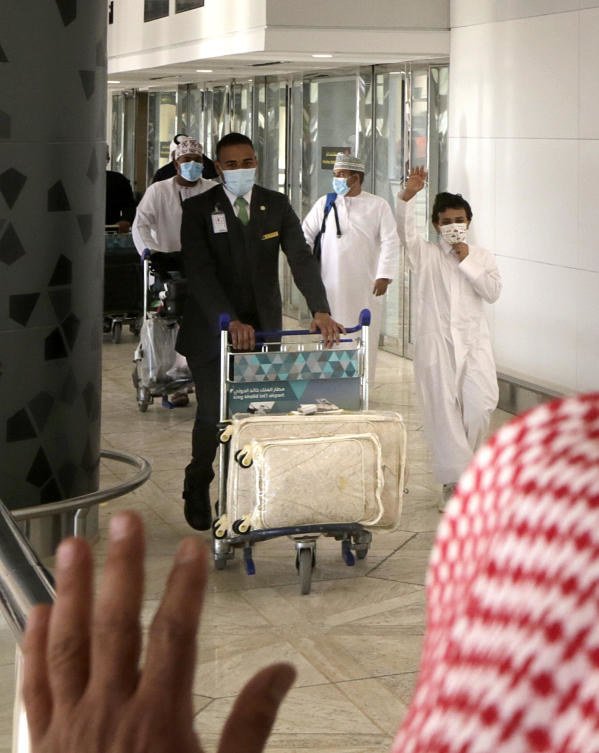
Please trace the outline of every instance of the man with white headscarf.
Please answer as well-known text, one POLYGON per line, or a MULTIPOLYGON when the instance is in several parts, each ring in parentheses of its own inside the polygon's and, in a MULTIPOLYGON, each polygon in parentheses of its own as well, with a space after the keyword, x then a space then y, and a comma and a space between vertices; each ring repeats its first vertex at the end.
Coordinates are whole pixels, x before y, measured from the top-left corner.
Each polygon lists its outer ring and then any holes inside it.
POLYGON ((175 159, 177 174, 172 178, 152 184, 146 191, 138 206, 132 229, 133 240, 140 255, 147 249, 152 253, 153 261, 159 261, 160 257, 155 257, 156 252, 165 254, 180 252, 181 246, 180 236, 183 201, 204 192, 217 185, 215 181, 203 179, 202 147, 196 139, 186 138, 177 145, 175 152, 175 159))
POLYGON ((362 190, 365 168, 363 159, 339 152, 336 157, 333 170, 334 203, 327 214, 322 235, 318 238, 323 226, 327 196, 318 199, 304 220, 303 229, 306 240, 311 247, 320 245, 321 272, 333 318, 347 327, 358 324, 360 311, 366 308, 371 311, 369 374, 369 381, 373 383, 383 307, 383 298, 388 286, 398 274, 399 242, 395 220, 390 206, 384 199, 362 190))

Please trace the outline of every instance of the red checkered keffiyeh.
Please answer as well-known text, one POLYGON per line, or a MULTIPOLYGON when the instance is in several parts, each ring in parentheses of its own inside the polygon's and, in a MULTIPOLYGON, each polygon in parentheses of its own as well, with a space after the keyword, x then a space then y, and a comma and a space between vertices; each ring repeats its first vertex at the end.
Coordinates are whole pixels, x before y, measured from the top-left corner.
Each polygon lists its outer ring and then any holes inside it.
POLYGON ((599 751, 599 393, 542 405, 504 427, 477 456, 462 479, 442 521, 430 563, 427 584, 427 628, 418 684, 407 716, 396 737, 392 753, 537 753, 589 753, 599 751))

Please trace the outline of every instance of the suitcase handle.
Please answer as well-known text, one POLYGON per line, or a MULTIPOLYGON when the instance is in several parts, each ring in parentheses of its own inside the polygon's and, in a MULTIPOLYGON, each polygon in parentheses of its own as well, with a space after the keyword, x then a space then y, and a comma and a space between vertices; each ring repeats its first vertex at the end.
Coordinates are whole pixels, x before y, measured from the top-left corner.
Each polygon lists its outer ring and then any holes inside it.
MULTIPOLYGON (((293 336, 302 335, 309 335, 318 334, 306 329, 299 329, 297 330, 285 330, 263 331, 256 331, 255 334, 256 339, 263 340, 267 338, 276 338, 289 335, 293 336)), ((363 309, 360 313, 359 318, 359 322, 356 326, 345 329, 347 334, 359 331, 362 327, 371 325, 371 313, 369 309, 363 309)), ((230 314, 221 314, 219 318, 219 326, 221 331, 227 330, 231 319, 230 314)))

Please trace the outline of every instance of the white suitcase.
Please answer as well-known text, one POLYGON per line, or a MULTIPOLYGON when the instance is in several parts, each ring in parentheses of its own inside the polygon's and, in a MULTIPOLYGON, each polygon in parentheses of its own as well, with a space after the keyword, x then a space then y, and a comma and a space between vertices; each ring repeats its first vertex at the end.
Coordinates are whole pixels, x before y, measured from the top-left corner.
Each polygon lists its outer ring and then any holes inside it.
POLYGON ((308 415, 235 415, 223 438, 230 441, 227 483, 227 518, 230 523, 237 521, 258 529, 301 525, 356 522, 368 527, 394 529, 399 523, 404 482, 406 435, 403 419, 395 412, 362 411, 308 415))

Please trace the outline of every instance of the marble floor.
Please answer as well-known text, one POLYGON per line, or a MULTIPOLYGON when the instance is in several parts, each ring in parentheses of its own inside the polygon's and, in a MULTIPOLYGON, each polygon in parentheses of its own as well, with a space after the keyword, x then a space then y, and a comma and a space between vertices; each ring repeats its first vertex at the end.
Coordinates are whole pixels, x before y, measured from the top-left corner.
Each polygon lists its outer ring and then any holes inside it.
MULTIPOLYGON (((246 576, 240 557, 229 563, 225 571, 212 573, 204 613, 195 686, 196 725, 207 753, 215 752, 220 729, 238 690, 255 670, 274 660, 290 660, 298 669, 298 678, 282 708, 267 749, 268 753, 296 752, 341 753, 385 753, 407 706, 417 673, 424 623, 424 583, 427 561, 440 515, 437 509, 440 488, 433 481, 414 390, 411 362, 380 351, 375 386, 371 393, 371 408, 400 410, 407 426, 409 475, 399 531, 375 534, 368 557, 349 568, 341 561, 339 544, 329 539, 319 539, 311 595, 300 596, 293 543, 283 538, 260 544, 255 548, 256 575, 246 576)), ((108 520, 118 509, 136 509, 145 521, 148 540, 147 573, 144 618, 148 622, 156 607, 177 541, 191 532, 183 519, 180 493, 184 466, 188 460, 194 405, 168 410, 155 403, 144 415, 138 411, 130 378, 135 339, 127 333, 119 345, 104 341, 102 447, 138 453, 150 460, 154 469, 149 481, 131 494, 100 506, 99 538, 94 546, 100 561, 104 551, 108 520)), ((14 682, 12 667, 14 644, 8 631, 0 630, 0 751, 9 751, 14 682)), ((110 486, 129 475, 130 470, 110 461, 102 466, 102 487, 110 486)), ((494 429, 511 417, 497 410, 492 420, 494 429)))

